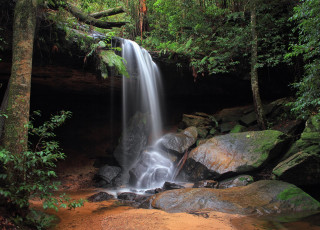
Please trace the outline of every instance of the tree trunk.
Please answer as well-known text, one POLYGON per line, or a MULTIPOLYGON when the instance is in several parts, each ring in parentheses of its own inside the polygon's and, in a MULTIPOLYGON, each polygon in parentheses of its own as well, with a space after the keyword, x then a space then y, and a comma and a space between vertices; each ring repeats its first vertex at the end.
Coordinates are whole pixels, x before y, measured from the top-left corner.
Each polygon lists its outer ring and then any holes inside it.
POLYGON ((258 124, 261 129, 266 129, 264 113, 259 91, 258 74, 257 68, 258 56, 258 39, 256 29, 256 0, 250 0, 252 1, 251 10, 251 29, 252 37, 251 58, 251 86, 252 88, 254 105, 258 124))
POLYGON ((118 7, 117 7, 103 11, 95 13, 89 14, 89 16, 96 19, 100 18, 114 15, 119 14, 125 12, 122 6, 118 7))
MULTIPOLYGON (((6 112, 8 101, 8 92, 9 87, 7 86, 3 99, 1 104, 0 111, 1 114, 6 114, 6 112)), ((5 121, 5 117, 4 116, 0 116, 0 141, 3 134, 5 121)))
POLYGON ((120 27, 126 24, 128 22, 107 22, 101 21, 95 18, 90 16, 91 15, 86 14, 76 7, 75 6, 68 3, 64 4, 62 6, 80 21, 90 25, 105 29, 111 29, 114 27, 120 27))
POLYGON ((26 150, 27 150, 28 136, 28 129, 27 127, 29 120, 30 98, 31 84, 32 60, 34 39, 36 24, 37 0, 18 0, 15 7, 13 30, 13 47, 12 51, 13 53, 11 74, 9 82, 8 103, 6 112, 8 117, 5 122, 4 143, 5 148, 13 154, 19 154, 26 150))

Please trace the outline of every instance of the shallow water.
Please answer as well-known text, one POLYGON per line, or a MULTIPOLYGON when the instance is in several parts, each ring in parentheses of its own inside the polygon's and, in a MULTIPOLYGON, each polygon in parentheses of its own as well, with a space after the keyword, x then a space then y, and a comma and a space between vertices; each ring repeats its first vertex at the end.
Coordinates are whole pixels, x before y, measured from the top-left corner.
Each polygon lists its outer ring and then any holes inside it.
POLYGON ((232 220, 232 224, 238 229, 246 229, 245 226, 252 225, 256 227, 255 229, 270 230, 285 230, 283 229, 290 230, 320 230, 320 213, 303 212, 299 213, 296 213, 281 215, 282 214, 266 216, 252 217, 245 217, 237 219, 232 220))

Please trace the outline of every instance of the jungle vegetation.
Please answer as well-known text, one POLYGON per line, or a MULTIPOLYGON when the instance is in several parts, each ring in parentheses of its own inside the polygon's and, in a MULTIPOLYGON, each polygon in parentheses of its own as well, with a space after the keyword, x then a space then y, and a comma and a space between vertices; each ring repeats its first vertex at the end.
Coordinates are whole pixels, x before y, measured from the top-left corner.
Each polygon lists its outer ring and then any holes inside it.
MULTIPOLYGON (((26 219, 30 212, 27 200, 35 192, 30 185, 24 166, 28 164, 28 156, 46 154, 53 160, 61 158, 57 145, 52 142, 42 143, 42 148, 30 152, 29 138, 31 125, 29 120, 32 61, 35 44, 48 38, 41 33, 43 22, 47 25, 62 25, 67 36, 71 28, 95 30, 104 34, 132 39, 148 49, 177 60, 177 67, 187 63, 195 79, 205 75, 211 76, 228 73, 250 73, 253 97, 259 124, 262 129, 267 128, 259 92, 259 71, 263 68, 281 68, 286 65, 295 70, 296 77, 292 85, 296 99, 290 105, 296 117, 305 119, 311 115, 320 115, 320 5, 318 0, 152 0, 31 0, 2 0, 0 4, 0 49, 12 49, 12 70, 7 95, 2 103, 1 110, 4 122, 4 129, 1 141, 0 164, 1 203, 11 203, 11 214, 21 220, 26 219), (17 194, 12 194, 13 189, 5 189, 11 184, 24 184, 25 187, 18 187, 17 194), (19 197, 19 203, 12 202, 12 197, 19 197)), ((89 54, 98 53, 101 47, 111 50, 106 42, 94 44, 82 39, 82 48, 89 54)), ((40 173, 48 172, 36 183, 47 182, 47 176, 54 175, 51 171, 43 171, 45 167, 40 169, 40 173)), ((121 65, 117 56, 112 54, 106 62, 121 65)), ((53 123, 62 123, 70 114, 62 113, 53 123)), ((59 49, 58 41, 49 50, 53 51, 59 49)), ((46 190, 54 187, 46 187, 38 192, 45 194, 46 190)), ((50 160, 49 168, 55 166, 50 160)), ((46 133, 52 130, 41 130, 46 133)))

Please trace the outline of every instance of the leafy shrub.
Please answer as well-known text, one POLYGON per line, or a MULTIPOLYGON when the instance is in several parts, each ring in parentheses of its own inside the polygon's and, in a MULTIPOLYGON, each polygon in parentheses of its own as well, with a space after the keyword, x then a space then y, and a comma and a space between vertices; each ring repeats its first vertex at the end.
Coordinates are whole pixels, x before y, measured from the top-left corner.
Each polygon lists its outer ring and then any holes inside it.
MULTIPOLYGON (((14 154, 9 152, 3 148, 0 149, 0 164, 2 168, 0 172, 0 198, 5 199, 7 204, 8 210, 13 217, 16 224, 24 224, 37 225, 37 229, 43 229, 49 222, 47 217, 35 218, 29 207, 29 200, 33 198, 40 198, 43 202, 43 209, 51 208, 58 210, 59 207, 78 207, 83 204, 84 200, 76 201, 72 200, 64 194, 57 197, 54 196, 53 192, 58 190, 59 183, 52 180, 56 175, 54 170, 57 161, 65 158, 64 152, 62 153, 58 142, 52 139, 57 135, 52 131, 61 125, 70 117, 72 113, 68 111, 62 111, 57 115, 52 116, 50 120, 37 127, 33 123, 34 119, 32 119, 28 127, 30 136, 37 140, 34 144, 29 143, 29 150, 19 154, 14 154)), ((39 111, 34 114, 40 116, 39 111)))
POLYGON ((298 82, 292 85, 297 91, 297 100, 290 104, 292 107, 292 111, 300 118, 307 119, 310 115, 317 114, 320 116, 320 69, 320 39, 319 35, 320 25, 320 6, 318 0, 306 0, 294 8, 294 14, 291 20, 296 22, 297 24, 295 31, 299 33, 298 42, 291 45, 291 52, 286 55, 287 58, 302 55, 305 63, 304 67, 305 71, 304 77, 298 82))

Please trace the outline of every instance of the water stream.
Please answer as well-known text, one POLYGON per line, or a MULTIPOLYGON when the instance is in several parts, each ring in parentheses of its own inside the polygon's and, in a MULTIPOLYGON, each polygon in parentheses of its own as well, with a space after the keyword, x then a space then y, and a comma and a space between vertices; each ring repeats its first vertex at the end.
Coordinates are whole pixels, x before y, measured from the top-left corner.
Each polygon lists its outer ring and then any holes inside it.
MULTIPOLYGON (((136 43, 132 41, 124 39, 122 43, 122 56, 126 61, 126 65, 130 78, 123 77, 123 132, 122 139, 125 140, 129 140, 133 134, 128 134, 129 119, 138 112, 147 114, 150 121, 150 133, 148 143, 151 146, 159 139, 162 133, 161 103, 160 102, 162 88, 160 71, 148 52, 136 43)), ((170 178, 173 172, 173 163, 159 150, 153 146, 145 149, 139 149, 139 155, 132 157, 129 152, 126 155, 131 157, 125 157, 124 164, 128 171, 135 167, 140 168, 140 172, 135 176, 137 177, 134 181, 134 187, 141 188, 153 188, 161 186, 164 182, 170 178)), ((126 151, 127 146, 122 146, 123 151, 126 151)), ((127 145, 124 140, 122 145, 127 145)))

